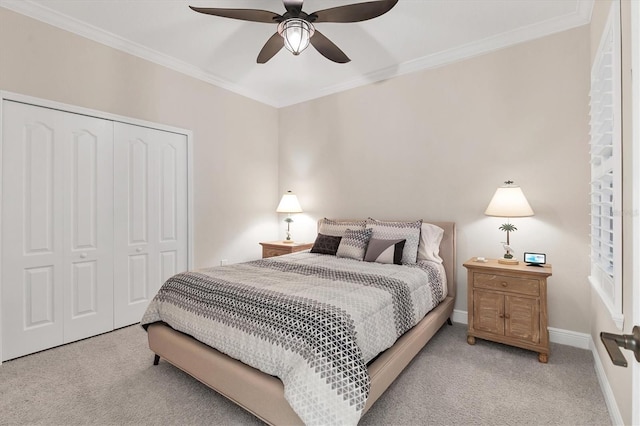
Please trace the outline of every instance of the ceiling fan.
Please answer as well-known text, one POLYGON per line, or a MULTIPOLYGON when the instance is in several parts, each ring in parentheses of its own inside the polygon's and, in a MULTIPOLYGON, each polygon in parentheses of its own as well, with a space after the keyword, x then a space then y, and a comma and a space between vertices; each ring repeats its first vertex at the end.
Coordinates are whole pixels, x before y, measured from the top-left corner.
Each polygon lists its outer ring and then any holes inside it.
POLYGON ((389 11, 397 4, 398 0, 378 0, 335 7, 318 11, 308 14, 302 10, 303 0, 283 0, 286 11, 283 15, 268 11, 255 9, 239 9, 207 8, 188 6, 193 10, 200 13, 229 18, 254 22, 269 23, 278 23, 277 32, 269 38, 257 57, 257 62, 262 64, 267 62, 284 47, 295 55, 300 54, 310 43, 321 54, 330 60, 339 63, 346 63, 350 61, 346 54, 324 35, 315 29, 314 23, 347 23, 365 21, 382 15, 389 11))

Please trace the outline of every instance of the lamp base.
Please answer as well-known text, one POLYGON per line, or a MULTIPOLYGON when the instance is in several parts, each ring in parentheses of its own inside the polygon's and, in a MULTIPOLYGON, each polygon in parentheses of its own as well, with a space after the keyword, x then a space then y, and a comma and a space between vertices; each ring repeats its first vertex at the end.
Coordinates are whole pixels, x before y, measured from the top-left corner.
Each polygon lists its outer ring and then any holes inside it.
POLYGON ((502 264, 511 265, 518 265, 519 263, 520 262, 516 259, 511 259, 499 258, 498 261, 498 263, 502 264))
POLYGON ((295 243, 294 242, 293 240, 283 240, 282 243, 291 244, 295 243))

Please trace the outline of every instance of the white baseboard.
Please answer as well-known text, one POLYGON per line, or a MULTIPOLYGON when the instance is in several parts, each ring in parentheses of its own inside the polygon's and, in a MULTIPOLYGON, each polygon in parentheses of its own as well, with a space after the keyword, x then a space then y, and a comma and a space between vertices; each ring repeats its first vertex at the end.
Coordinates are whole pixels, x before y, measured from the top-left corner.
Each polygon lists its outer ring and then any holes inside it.
MULTIPOLYGON (((594 359, 594 365, 597 377, 611 418, 612 424, 617 425, 623 425, 624 423, 611 387, 609 383, 601 360, 595 344, 590 334, 582 333, 561 329, 549 327, 549 338, 551 342, 570 346, 591 351, 594 359)), ((454 310, 452 317, 453 322, 464 324, 468 324, 468 316, 467 311, 454 310)))
POLYGON ((590 349, 591 336, 589 334, 576 332, 568 330, 561 329, 550 327, 548 327, 549 333, 549 340, 554 343, 557 343, 588 350, 590 349))
POLYGON ((453 314, 451 318, 453 322, 458 323, 465 324, 465 326, 468 322, 468 316, 467 311, 455 310, 454 308, 453 314))
MULTIPOLYGON (((548 327, 549 333, 549 340, 554 343, 557 343, 588 350, 591 350, 591 335, 584 333, 580 333, 568 330, 548 327)), ((466 324, 468 323, 468 316, 467 311, 454 310, 452 317, 452 321, 457 323, 466 324)))
POLYGON ((601 360, 593 339, 590 339, 590 349, 593 354, 596 374, 610 415, 611 421, 613 425, 623 425, 624 423, 611 387, 609 383, 601 360))

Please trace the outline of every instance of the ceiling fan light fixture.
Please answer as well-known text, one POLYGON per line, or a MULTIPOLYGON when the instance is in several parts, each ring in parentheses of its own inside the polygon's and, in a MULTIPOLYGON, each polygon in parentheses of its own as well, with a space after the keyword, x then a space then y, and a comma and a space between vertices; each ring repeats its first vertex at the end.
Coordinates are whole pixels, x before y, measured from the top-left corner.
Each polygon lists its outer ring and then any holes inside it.
POLYGON ((300 18, 290 18, 280 23, 278 27, 278 33, 283 37, 285 48, 295 55, 299 55, 304 50, 308 47, 311 38, 316 30, 310 22, 300 18))
POLYGON ((344 64, 350 62, 349 57, 337 46, 319 31, 315 30, 313 23, 352 23, 366 21, 385 14, 397 4, 400 0, 372 0, 339 6, 308 13, 302 10, 304 0, 282 0, 286 12, 282 15, 269 11, 257 9, 240 9, 189 7, 196 12, 215 16, 252 22, 269 23, 278 23, 277 32, 273 33, 259 52, 256 62, 262 65, 272 58, 284 47, 295 55, 299 55, 310 43, 324 57, 336 63, 344 64))

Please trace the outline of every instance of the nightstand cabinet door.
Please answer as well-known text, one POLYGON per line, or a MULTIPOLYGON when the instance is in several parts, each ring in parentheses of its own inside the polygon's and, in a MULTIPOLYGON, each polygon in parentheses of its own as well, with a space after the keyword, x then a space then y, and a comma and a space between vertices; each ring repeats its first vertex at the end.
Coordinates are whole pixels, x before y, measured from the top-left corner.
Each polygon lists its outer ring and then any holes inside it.
POLYGON ((539 300, 537 299, 506 295, 505 298, 505 335, 506 337, 519 339, 536 344, 540 343, 540 315, 539 300))
POLYGON ((474 290, 473 318, 473 325, 475 330, 502 335, 505 333, 504 308, 504 296, 493 292, 480 290, 474 290))

